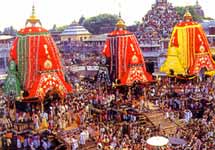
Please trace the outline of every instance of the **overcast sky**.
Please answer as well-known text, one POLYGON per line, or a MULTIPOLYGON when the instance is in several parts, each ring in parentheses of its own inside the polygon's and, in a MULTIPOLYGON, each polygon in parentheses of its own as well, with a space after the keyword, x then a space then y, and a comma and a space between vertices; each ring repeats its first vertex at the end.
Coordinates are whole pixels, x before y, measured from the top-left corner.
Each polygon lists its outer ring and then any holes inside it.
MULTIPOLYGON (((80 16, 89 17, 97 15, 101 13, 105 13, 118 14, 119 10, 121 11, 122 17, 125 21, 127 25, 133 24, 136 21, 141 21, 141 19, 147 12, 151 7, 152 4, 155 3, 155 0, 0 0, 1 7, 0 12, 0 30, 4 29, 3 28, 11 25, 18 30, 24 26, 26 19, 30 16, 31 12, 32 5, 34 2, 36 9, 36 15, 40 18, 44 28, 50 29, 55 23, 57 26, 69 24, 74 20, 79 20, 80 16)), ((206 16, 215 18, 214 4, 214 0, 199 0, 199 2, 205 12, 206 16)), ((195 4, 196 0, 167 0, 175 6, 182 6, 195 4)))

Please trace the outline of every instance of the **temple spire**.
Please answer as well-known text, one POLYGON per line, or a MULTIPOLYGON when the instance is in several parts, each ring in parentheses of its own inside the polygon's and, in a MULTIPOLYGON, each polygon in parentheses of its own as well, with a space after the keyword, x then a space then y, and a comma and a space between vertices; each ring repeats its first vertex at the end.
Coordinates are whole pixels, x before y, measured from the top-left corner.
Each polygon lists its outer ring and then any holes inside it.
POLYGON ((120 13, 119 15, 119 19, 116 24, 116 28, 119 30, 120 29, 125 29, 126 26, 124 20, 122 19, 120 13))
POLYGON ((184 15, 184 21, 189 22, 193 20, 191 13, 189 12, 189 8, 187 6, 186 11, 184 15))
POLYGON ((32 10, 32 16, 36 16, 35 13, 35 7, 33 3, 32 10))
MULTIPOLYGON (((126 26, 124 21, 121 16, 121 12, 120 10, 119 12, 119 18, 116 24, 116 28, 117 30, 124 29, 125 29, 126 26)), ((121 7, 121 3, 119 1, 119 11, 120 9, 121 7)))
POLYGON ((37 18, 34 4, 33 3, 32 9, 32 13, 30 17, 26 20, 26 25, 25 23, 26 27, 29 22, 32 26, 35 26, 38 22, 42 27, 41 21, 40 23, 40 19, 37 18))
POLYGON ((198 0, 196 0, 196 6, 199 6, 199 4, 198 0))

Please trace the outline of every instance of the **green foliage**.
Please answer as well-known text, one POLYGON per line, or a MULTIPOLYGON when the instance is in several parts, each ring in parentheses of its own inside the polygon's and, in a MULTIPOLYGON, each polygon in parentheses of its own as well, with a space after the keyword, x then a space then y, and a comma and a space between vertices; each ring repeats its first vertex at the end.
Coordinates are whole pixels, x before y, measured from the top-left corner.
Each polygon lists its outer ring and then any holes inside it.
POLYGON ((202 21, 203 18, 200 16, 199 17, 197 13, 196 15, 194 8, 196 7, 194 6, 190 6, 186 7, 176 7, 176 10, 178 14, 179 14, 182 19, 185 13, 187 8, 188 8, 190 13, 191 13, 192 16, 194 21, 202 21))
POLYGON ((88 18, 85 20, 83 26, 87 29, 93 34, 101 34, 111 32, 115 27, 116 22, 117 24, 118 17, 117 15, 105 14, 99 14, 99 15, 88 18))
POLYGON ((204 20, 215 20, 213 18, 209 17, 204 17, 204 20))
POLYGON ((52 30, 57 30, 57 28, 56 24, 54 24, 52 30))
POLYGON ((183 16, 185 13, 185 7, 175 7, 177 14, 181 17, 179 18, 183 18, 183 16))
POLYGON ((85 20, 85 17, 83 16, 82 15, 79 19, 78 23, 79 25, 83 25, 85 20))
MULTIPOLYGON (((213 18, 207 17, 202 17, 198 15, 195 11, 195 6, 188 6, 189 12, 190 12, 192 16, 194 21, 199 21, 200 23, 203 19, 208 20, 213 20, 213 18)), ((181 18, 182 19, 185 13, 187 7, 175 7, 177 12, 181 18)))
POLYGON ((64 26, 57 27, 57 31, 63 32, 68 26, 69 25, 62 25, 64 26))

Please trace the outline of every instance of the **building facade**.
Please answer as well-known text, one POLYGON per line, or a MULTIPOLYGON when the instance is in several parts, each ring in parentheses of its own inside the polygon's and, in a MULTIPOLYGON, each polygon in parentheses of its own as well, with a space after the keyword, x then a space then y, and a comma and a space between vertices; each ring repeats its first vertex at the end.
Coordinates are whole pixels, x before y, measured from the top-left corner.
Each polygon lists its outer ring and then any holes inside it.
POLYGON ((62 41, 81 41, 89 39, 91 37, 91 33, 86 29, 82 26, 75 22, 74 22, 60 34, 61 40, 62 41))
POLYGON ((0 35, 0 84, 2 84, 4 79, 5 79, 7 75, 7 71, 8 61, 9 51, 12 45, 12 43, 14 39, 14 37, 9 35, 0 35))
POLYGON ((201 6, 198 1, 199 0, 196 0, 196 5, 194 6, 194 10, 197 15, 203 17, 204 17, 204 12, 201 6))

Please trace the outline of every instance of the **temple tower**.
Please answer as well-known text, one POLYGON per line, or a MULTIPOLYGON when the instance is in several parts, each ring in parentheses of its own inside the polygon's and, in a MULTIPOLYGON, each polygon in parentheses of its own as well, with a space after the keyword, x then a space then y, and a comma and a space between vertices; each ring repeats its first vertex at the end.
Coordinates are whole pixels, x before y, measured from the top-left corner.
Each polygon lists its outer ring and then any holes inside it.
POLYGON ((184 16, 184 21, 179 23, 174 27, 171 38, 169 44, 167 56, 167 58, 163 65, 160 67, 161 72, 164 72, 170 75, 172 71, 176 75, 194 75, 199 73, 202 69, 206 69, 208 71, 214 71, 215 69, 215 64, 212 58, 207 38, 202 27, 199 23, 193 21, 192 16, 188 10, 187 8, 185 15, 184 16))
POLYGON ((109 71, 112 82, 119 81, 119 84, 124 85, 130 85, 134 83, 135 81, 143 83, 146 82, 151 81, 152 79, 151 75, 146 72, 145 64, 142 52, 140 48, 136 38, 134 34, 126 30, 125 22, 120 18, 117 23, 116 25, 116 29, 112 32, 108 34, 103 52, 103 53, 109 61, 109 71))
POLYGON ((37 17, 35 12, 35 8, 33 5, 31 16, 27 19, 25 24, 25 28, 21 29, 18 33, 12 47, 10 51, 10 70, 8 78, 6 80, 5 88, 6 86, 5 92, 8 93, 15 92, 17 97, 22 97, 21 100, 38 99, 43 100, 48 91, 52 91, 56 92, 59 96, 64 97, 68 93, 72 91, 71 85, 65 80, 65 75, 61 61, 60 55, 59 51, 52 38, 48 31, 42 27, 41 21, 37 17), (17 85, 15 89, 10 86, 7 86, 8 83, 12 84, 14 83, 17 85), (22 93, 19 92, 21 88, 22 93), (13 66, 15 66, 15 71, 13 66))

